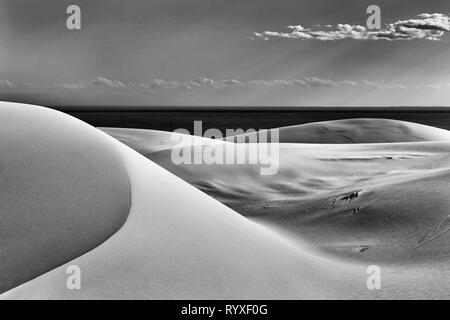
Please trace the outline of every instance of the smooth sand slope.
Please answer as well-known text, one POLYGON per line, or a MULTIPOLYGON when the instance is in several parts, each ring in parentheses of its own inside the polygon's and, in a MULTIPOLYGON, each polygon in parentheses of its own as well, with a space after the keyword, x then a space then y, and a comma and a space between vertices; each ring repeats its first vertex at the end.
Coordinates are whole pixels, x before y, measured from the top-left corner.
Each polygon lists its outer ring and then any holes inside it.
POLYGON ((96 129, 61 113, 42 108, 10 103, 0 103, 0 293, 54 268, 92 249, 118 230, 128 215, 130 204, 130 189, 126 172, 117 151, 108 144, 109 138, 98 134, 96 129))
MULTIPOLYGON (((450 299, 450 253, 449 249, 450 233, 450 188, 450 147, 448 131, 404 122, 368 119, 352 120, 325 123, 297 126, 303 131, 302 135, 295 135, 295 127, 290 127, 292 136, 281 135, 282 141, 294 142, 280 144, 280 168, 278 174, 271 176, 260 176, 260 167, 249 165, 174 165, 170 159, 170 150, 147 154, 149 158, 250 219, 266 225, 280 234, 302 244, 306 242, 319 249, 330 258, 346 261, 350 265, 366 266, 371 263, 380 266, 382 271, 383 287, 376 297, 385 298, 401 298, 450 299), (347 131, 343 130, 335 134, 343 137, 356 135, 359 139, 333 139, 326 130, 320 130, 325 134, 309 133, 313 140, 308 142, 328 142, 324 143, 294 143, 306 136, 305 128, 327 127, 331 128, 342 127, 343 122, 347 131), (396 139, 397 143, 385 143, 396 139)), ((374 297, 373 293, 357 292, 360 298, 374 297)))
MULTIPOLYGON (((357 243, 381 233, 377 240, 390 235, 390 227, 403 232, 416 222, 431 232, 418 241, 425 249, 429 243, 436 245, 434 251, 440 254, 448 242, 446 218, 430 228, 446 210, 448 200, 428 189, 433 187, 445 196, 447 155, 449 146, 446 142, 423 142, 416 144, 353 145, 353 150, 347 146, 285 144, 281 153, 280 174, 262 181, 255 166, 219 166, 196 165, 171 167, 169 149, 147 155, 194 184, 203 183, 203 190, 234 206, 268 226, 251 221, 180 179, 113 138, 103 140, 106 148, 114 147, 117 161, 123 162, 130 183, 131 205, 127 220, 120 230, 94 249, 71 261, 3 294, 0 298, 15 299, 169 298, 204 299, 313 298, 447 298, 450 289, 448 256, 440 255, 441 261, 425 259, 421 262, 406 259, 400 262, 392 262, 381 254, 377 263, 382 269, 382 290, 368 290, 366 286, 368 262, 338 254, 336 249, 327 249, 326 243, 343 242, 338 238, 359 234, 357 243), (82 290, 68 290, 65 285, 67 277, 66 268, 74 263, 82 269, 82 290), (313 242, 311 236, 293 236, 298 230, 306 230, 308 220, 319 235, 313 242), (358 201, 364 202, 358 214, 349 213, 358 201), (411 197, 417 197, 413 206, 407 207, 411 197), (311 248, 316 240, 321 251, 311 248), (393 209, 406 208, 397 215, 393 209), (333 197, 337 198, 333 209, 331 202, 333 197), (393 216, 386 220, 387 210, 393 216), (294 229, 288 230, 284 221, 294 229), (275 204, 279 209, 270 212, 275 204), (391 191, 398 195, 395 201, 391 191)), ((106 137, 102 132, 88 130, 90 139, 106 137)), ((58 113, 52 112, 44 116, 53 124, 58 113)), ((361 254, 373 250, 355 250, 361 254)), ((50 146, 48 153, 54 153, 50 146)))
POLYGON ((156 130, 131 129, 125 128, 98 128, 142 154, 145 155, 159 151, 171 149, 177 147, 196 145, 215 144, 222 144, 226 142, 218 140, 209 139, 197 136, 181 134, 179 133, 156 130))
MULTIPOLYGON (((345 298, 377 295, 366 289, 365 267, 354 264, 342 264, 317 255, 307 247, 291 241, 265 227, 252 222, 125 146, 112 138, 102 143, 107 151, 113 146, 117 154, 111 155, 118 163, 123 162, 131 187, 131 206, 127 220, 120 230, 94 249, 73 260, 5 293, 0 297, 8 299, 21 299, 44 298, 49 299, 140 298, 345 298), (68 290, 65 285, 67 277, 66 268, 74 263, 82 269, 82 290, 68 290)), ((105 133, 81 126, 77 120, 40 108, 11 105, 7 111, 13 115, 9 122, 17 123, 16 118, 26 118, 26 114, 32 114, 35 125, 50 131, 53 136, 59 136, 73 125, 78 127, 77 135, 70 140, 72 149, 74 140, 79 139, 85 144, 106 137, 105 133), (67 119, 63 128, 58 124, 62 119, 67 119)), ((65 207, 70 208, 73 215, 84 217, 84 212, 79 209, 85 200, 73 195, 74 199, 65 199, 65 207)), ((36 200, 23 204, 21 211, 16 211, 15 223, 25 225, 28 221, 20 214, 36 204, 36 200)), ((47 152, 54 159, 61 148, 54 149, 51 138, 46 136, 47 152)), ((64 167, 58 171, 66 172, 73 163, 62 157, 57 164, 64 167)), ((116 198, 97 202, 98 206, 119 205, 116 198)), ((48 203, 59 202, 60 196, 55 189, 49 196, 48 203)), ((54 219, 58 219, 59 209, 52 209, 45 213, 54 219)), ((101 181, 97 187, 99 191, 110 190, 110 186, 101 181)), ((22 152, 12 149, 10 157, 21 158, 22 152)), ((60 180, 50 180, 53 184, 61 189, 64 185, 60 180)), ((121 170, 119 163, 108 173, 114 175, 114 170, 121 170)), ((70 239, 72 244, 85 240, 81 237, 77 239, 70 239)), ((128 188, 128 184, 117 181, 120 187, 128 188)), ((32 232, 34 226, 30 224, 25 231, 32 232)), ((90 215, 97 216, 102 213, 90 211, 90 215)), ((50 230, 44 228, 38 231, 44 233, 50 230)), ((95 173, 89 172, 90 176, 98 178, 95 173)), ((59 227, 63 229, 64 223, 59 221, 59 227)), ((22 239, 28 236, 22 230, 22 239)), ((19 125, 16 130, 24 130, 19 125)), ((85 227, 92 230, 93 226, 85 227)))
POLYGON ((245 165, 176 165, 171 162, 168 152, 156 153, 148 156, 154 161, 245 216, 277 226, 295 233, 300 238, 328 252, 341 256, 365 261, 411 263, 417 260, 441 260, 450 256, 449 242, 450 218, 450 142, 432 142, 426 143, 373 144, 369 145, 328 145, 280 144, 280 168, 275 176, 262 176, 257 166, 245 165))
MULTIPOLYGON (((148 154, 150 159, 252 220, 264 223, 283 235, 287 231, 302 243, 307 242, 328 255, 351 262, 380 264, 395 274, 405 275, 402 281, 394 282, 401 288, 414 288, 414 276, 427 279, 422 290, 411 294, 426 297, 427 292, 433 291, 437 297, 448 297, 449 280, 450 240, 450 141, 448 131, 410 123, 381 120, 376 122, 380 125, 378 133, 370 123, 374 119, 358 119, 354 121, 338 121, 339 126, 344 122, 349 133, 341 131, 341 135, 347 136, 356 132, 358 136, 363 137, 365 128, 370 128, 368 135, 378 139, 370 139, 371 143, 361 143, 365 139, 359 138, 357 143, 324 144, 298 143, 281 143, 280 148, 280 168, 278 174, 271 176, 260 176, 259 166, 243 165, 174 165, 170 159, 170 150, 148 154), (415 141, 418 136, 423 138, 418 142, 384 143, 393 139, 392 132, 404 132, 406 126, 411 137, 405 134, 397 140, 415 141)), ((327 137, 314 136, 315 141, 329 141, 327 137)), ((297 136, 290 137, 283 137, 289 141, 296 141, 297 136)), ((326 126, 335 127, 332 121, 326 126)), ((304 131, 306 126, 297 126, 304 131)))
MULTIPOLYGON (((409 122, 395 120, 362 118, 358 119, 338 120, 312 123, 279 128, 279 141, 282 143, 309 143, 332 144, 366 143, 416 142, 423 141, 433 141, 450 140, 450 132, 446 130, 409 122)), ((250 139, 255 137, 255 133, 249 133, 237 137, 250 139)))

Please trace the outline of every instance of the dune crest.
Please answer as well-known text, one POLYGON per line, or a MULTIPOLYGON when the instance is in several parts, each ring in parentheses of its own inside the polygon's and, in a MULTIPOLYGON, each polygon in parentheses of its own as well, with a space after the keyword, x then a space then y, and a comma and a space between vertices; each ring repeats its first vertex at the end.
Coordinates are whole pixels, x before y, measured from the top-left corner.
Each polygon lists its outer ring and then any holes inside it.
MULTIPOLYGON (((363 141, 360 134, 367 132, 370 143, 339 143, 333 144, 311 143, 280 143, 279 172, 272 176, 261 176, 257 166, 245 165, 179 165, 172 162, 169 150, 148 154, 148 158, 250 219, 265 223, 282 231, 288 231, 302 241, 306 241, 328 254, 356 261, 412 265, 417 263, 443 261, 450 253, 447 245, 450 234, 448 226, 448 210, 450 206, 447 180, 450 175, 450 143, 448 131, 416 124, 390 120, 383 120, 358 119, 281 128, 285 132, 284 141, 294 140, 312 127, 311 135, 322 126, 346 128, 347 133, 359 129, 359 141, 363 141), (396 140, 414 140, 414 142, 380 143, 393 138, 392 128, 399 128, 396 140), (375 142, 374 137, 382 138, 375 142), (423 140, 415 141, 418 136, 423 140)), ((322 131, 315 136, 316 141, 328 141, 330 131, 322 131)))
MULTIPOLYGON (((108 239, 90 251, 52 270, 1 295, 2 299, 268 299, 420 298, 448 298, 449 285, 442 281, 449 273, 448 261, 443 255, 440 263, 426 263, 404 266, 377 261, 382 270, 383 290, 369 290, 366 285, 368 262, 342 259, 315 250, 302 239, 295 239, 273 224, 268 227, 247 219, 118 141, 98 131, 89 131, 89 137, 94 140, 100 138, 107 148, 112 146, 116 153, 114 157, 123 163, 131 188, 131 205, 128 217, 123 226, 108 239), (78 265, 82 271, 81 290, 70 290, 66 287, 67 269, 71 265, 78 265), (436 290, 423 290, 431 286, 436 290)), ((408 192, 422 191, 434 183, 439 190, 447 182, 448 142, 381 144, 320 146, 309 144, 282 144, 281 160, 280 181, 260 181, 250 167, 179 166, 170 169, 170 150, 155 152, 149 156, 195 185, 194 179, 202 179, 222 188, 225 193, 232 191, 233 202, 226 203, 245 212, 266 213, 269 218, 279 218, 295 228, 298 222, 310 222, 310 226, 324 226, 325 230, 331 230, 329 243, 336 243, 334 236, 362 225, 371 232, 372 224, 381 220, 387 227, 384 235, 389 234, 389 227, 396 226, 401 230, 420 215, 421 207, 408 217, 413 207, 404 208, 399 220, 378 216, 377 205, 383 210, 392 210, 397 203, 389 199, 391 193, 405 199, 417 195, 408 192), (249 195, 232 188, 239 185, 251 192, 273 189, 271 201, 246 200, 249 195), (289 194, 297 184, 307 189, 305 193, 289 194), (368 222, 348 223, 354 217, 364 220, 367 213, 371 218, 368 222), (399 188, 400 182, 413 181, 411 189, 399 188), (351 211, 362 202, 366 202, 358 211, 351 211), (298 175, 295 181, 287 179, 294 173, 298 175), (217 182, 218 175, 227 179, 217 182), (319 190, 327 191, 310 197, 319 190), (337 198, 335 203, 331 202, 333 194, 337 198), (330 160, 339 162, 330 166, 330 160), (254 207, 245 209, 246 204, 254 207)), ((419 251, 432 243, 434 252, 438 252, 447 241, 444 235, 449 220, 438 218, 446 209, 446 200, 436 198, 430 219, 422 221, 430 227, 436 220, 436 225, 419 240, 419 251)), ((52 121, 54 117, 41 108, 36 108, 36 112, 52 121)), ((359 244, 360 253, 373 251, 365 244, 359 244)), ((427 201, 431 193, 424 193, 427 201)))
POLYGON ((145 155, 164 150, 168 150, 177 147, 189 146, 191 145, 198 146, 208 144, 222 144, 227 142, 197 136, 157 130, 136 129, 122 128, 98 128, 142 154, 145 155))
MULTIPOLYGON (((358 296, 358 292, 365 292, 365 268, 330 261, 264 227, 252 222, 178 178, 116 140, 110 138, 125 166, 131 184, 131 206, 128 218, 123 227, 98 247, 67 263, 5 293, 0 297, 8 299, 87 299, 104 298, 108 299, 141 298, 206 298, 330 298, 358 296), (70 264, 81 267, 83 277, 81 290, 68 290, 65 285, 67 277, 66 269, 70 264)), ((48 117, 47 112, 36 107, 36 112, 48 117)), ((89 132, 94 140, 96 135, 103 137, 103 133, 89 132)), ((49 120, 56 119, 50 115, 49 120)))
MULTIPOLYGON (((304 124, 279 128, 280 140, 281 143, 302 143, 325 144, 345 144, 382 143, 405 142, 434 141, 450 141, 450 132, 445 130, 415 123, 397 120, 361 118, 359 119, 337 120, 304 124)), ((255 133, 241 135, 241 137, 251 138, 255 133)))
POLYGON ((130 188, 126 171, 118 154, 109 142, 109 136, 97 133, 98 130, 70 116, 48 109, 34 106, 1 102, 0 107, 0 269, 0 292, 16 286, 56 267, 94 248, 120 228, 128 215, 130 204, 130 188))

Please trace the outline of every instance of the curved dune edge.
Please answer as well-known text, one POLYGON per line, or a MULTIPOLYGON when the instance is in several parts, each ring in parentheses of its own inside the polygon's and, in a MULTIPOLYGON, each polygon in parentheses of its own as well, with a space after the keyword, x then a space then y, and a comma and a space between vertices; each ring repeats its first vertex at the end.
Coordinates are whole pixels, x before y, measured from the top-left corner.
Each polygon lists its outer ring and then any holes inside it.
POLYGON ((0 292, 7 290, 42 274, 94 248, 108 238, 121 227, 127 218, 130 206, 130 186, 125 168, 109 137, 103 134, 98 134, 98 130, 74 118, 57 111, 35 106, 11 103, 0 103, 0 258, 0 292))
POLYGON ((450 286, 445 280, 450 272, 448 261, 449 253, 448 210, 450 206, 448 183, 450 175, 450 141, 445 141, 447 133, 441 129, 427 128, 417 125, 422 131, 437 132, 436 141, 399 142, 395 143, 338 144, 280 143, 280 171, 274 176, 261 176, 257 166, 189 165, 174 165, 170 159, 170 150, 151 153, 148 158, 251 220, 264 223, 281 234, 304 243, 311 243, 330 259, 347 261, 351 266, 355 263, 362 265, 374 264, 382 266, 383 280, 390 290, 384 288, 379 296, 385 298, 447 298, 450 286), (346 203, 346 196, 358 192, 359 197, 346 203))
POLYGON ((98 127, 102 131, 127 145, 141 154, 145 155, 165 150, 171 149, 175 147, 197 146, 213 144, 220 144, 229 143, 229 142, 197 136, 165 131, 142 129, 120 128, 116 128, 98 127))
MULTIPOLYGON (((411 122, 397 120, 372 118, 356 118, 354 119, 336 120, 320 122, 316 122, 298 125, 277 128, 279 131, 279 143, 339 144, 397 143, 402 142, 439 141, 450 141, 450 131, 420 124, 411 122)), ((242 138, 251 138, 255 139, 255 133, 236 136, 242 138)))
POLYGON ((309 248, 248 220, 158 166, 114 139, 110 138, 123 160, 130 180, 132 203, 128 218, 122 228, 101 245, 68 263, 1 295, 2 299, 129 299, 133 298, 214 299, 254 299, 271 298, 275 299, 342 298, 444 298, 448 296, 449 285, 442 283, 449 271, 445 263, 431 269, 424 266, 401 268, 380 265, 382 272, 383 290, 367 290, 367 264, 346 263, 320 256, 309 248), (82 270, 82 290, 70 290, 66 288, 67 266, 77 264, 82 270), (423 288, 435 287, 432 292, 423 288))
POLYGON ((132 202, 128 218, 122 228, 101 245, 64 265, 3 294, 2 299, 66 299, 180 298, 338 298, 356 296, 358 291, 365 291, 364 269, 358 266, 351 266, 327 260, 301 248, 266 228, 249 221, 122 144, 111 138, 124 161, 130 179, 132 202), (67 267, 74 264, 80 266, 82 273, 82 290, 70 290, 66 289, 67 267), (350 274, 353 281, 348 281, 350 274))
MULTIPOLYGON (((318 256, 305 246, 301 246, 270 230, 248 220, 209 197, 130 149, 117 142, 117 147, 120 151, 129 174, 132 188, 132 205, 128 219, 122 228, 103 244, 82 256, 0 296, 4 299, 208 299, 257 299, 362 298, 417 297, 445 296, 448 288, 442 286, 432 294, 419 291, 425 285, 435 282, 437 278, 417 277, 423 270, 410 268, 403 270, 382 267, 384 291, 368 290, 366 286, 366 265, 343 263, 318 256), (74 263, 82 269, 82 290, 68 290, 65 285, 68 275, 65 269, 74 263)), ((447 270, 443 269, 436 273, 445 276, 447 270)))
POLYGON ((450 232, 449 224, 450 192, 448 187, 450 179, 450 141, 432 141, 426 142, 370 144, 340 144, 332 145, 310 144, 280 144, 277 175, 262 176, 257 165, 176 165, 172 162, 168 151, 157 152, 148 156, 154 162, 248 218, 253 219, 292 234, 301 241, 309 243, 333 256, 366 263, 380 263, 410 265, 426 263, 435 269, 435 262, 448 261, 450 232))

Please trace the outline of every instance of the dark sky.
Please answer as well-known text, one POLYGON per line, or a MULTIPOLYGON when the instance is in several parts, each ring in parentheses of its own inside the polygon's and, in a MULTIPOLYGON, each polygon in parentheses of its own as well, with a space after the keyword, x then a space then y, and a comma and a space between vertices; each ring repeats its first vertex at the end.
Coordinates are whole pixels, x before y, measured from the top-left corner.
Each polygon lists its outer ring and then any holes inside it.
POLYGON ((352 39, 329 41, 277 38, 265 40, 254 37, 254 33, 268 30, 287 32, 287 25, 300 25, 321 30, 327 25, 347 24, 365 26, 367 5, 379 4, 382 14, 382 25, 415 18, 418 14, 431 13, 449 14, 450 1, 385 0, 376 2, 361 0, 241 0, 80 0, 76 1, 54 0, 2 0, 0 4, 0 79, 3 84, 2 92, 27 97, 38 97, 37 102, 45 104, 90 105, 116 103, 134 105, 182 104, 257 105, 450 105, 450 84, 449 45, 447 32, 437 41, 419 39, 391 41, 383 40, 356 40, 352 39), (66 29, 66 7, 71 4, 78 4, 82 11, 82 31, 70 31, 66 29), (306 79, 306 85, 292 86, 291 79, 306 79), (225 85, 222 81, 234 79, 239 86, 225 85), (198 77, 204 77, 214 82, 194 82, 198 77), (273 83, 274 80, 288 81, 287 84, 273 83), (161 79, 166 81, 161 84, 153 79, 161 79), (101 82, 92 80, 101 77, 101 82))

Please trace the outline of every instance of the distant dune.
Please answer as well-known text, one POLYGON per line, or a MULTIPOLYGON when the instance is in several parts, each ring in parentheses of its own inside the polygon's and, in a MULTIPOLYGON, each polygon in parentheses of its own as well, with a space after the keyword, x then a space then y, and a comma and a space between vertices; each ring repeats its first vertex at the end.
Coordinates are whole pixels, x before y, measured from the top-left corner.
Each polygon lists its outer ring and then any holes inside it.
MULTIPOLYGON (((280 143, 309 143, 332 144, 365 143, 415 142, 422 141, 435 141, 450 140, 450 132, 446 130, 409 122, 396 120, 363 118, 359 119, 338 120, 312 123, 279 128, 280 143)), ((250 139, 255 134, 245 134, 238 137, 250 139)))
POLYGON ((264 221, 294 233, 302 240, 307 240, 319 248, 337 255, 359 260, 408 263, 416 260, 441 259, 450 255, 447 232, 450 226, 449 216, 450 142, 344 145, 281 144, 280 149, 280 169, 275 176, 261 176, 258 166, 245 165, 176 165, 170 162, 170 152, 161 152, 149 155, 150 159, 247 217, 264 221), (426 239, 433 240, 423 244, 426 239), (442 234, 438 239, 433 237, 442 234))
MULTIPOLYGON (((170 158, 172 145, 166 132, 104 129, 122 143, 75 119, 47 109, 24 105, 4 104, 0 111, 1 119, 8 119, 9 130, 1 131, 0 147, 8 149, 7 162, 2 161, 2 176, 27 156, 31 170, 25 175, 23 167, 0 190, 0 197, 28 192, 24 201, 5 199, 9 209, 0 212, 18 232, 14 241, 5 246, 3 240, 9 237, 9 228, 0 228, 1 250, 9 250, 25 239, 43 241, 45 235, 68 233, 48 240, 56 248, 66 248, 66 255, 40 269, 33 269, 33 274, 15 281, 17 286, 0 296, 4 299, 301 299, 428 298, 448 298, 450 284, 444 281, 449 273, 448 229, 450 145, 446 131, 410 124, 389 122, 391 126, 408 127, 413 138, 421 136, 420 142, 363 144, 365 127, 372 142, 381 142, 396 135, 382 126, 379 133, 369 124, 372 120, 345 121, 348 132, 356 132, 358 144, 281 143, 280 170, 276 176, 260 176, 256 166, 173 165, 170 158), (382 271, 382 290, 368 290, 366 269, 371 264, 379 265, 382 271), (68 290, 65 284, 68 276, 66 268, 75 264, 82 269, 82 290, 68 290), (39 193, 43 185, 53 187, 43 194, 39 193), (126 146, 122 142, 146 154, 147 158, 126 146), (39 204, 45 204, 45 210, 33 211, 39 204), (8 187, 16 184, 17 188, 8 194, 8 187), (72 153, 64 154, 69 146, 72 153)), ((31 257, 26 249, 17 253, 17 270, 24 270, 29 261, 47 261, 48 252, 42 251, 31 257)), ((215 149, 221 145, 206 139, 201 144, 215 143, 215 149)), ((402 140, 408 139, 402 128, 402 140)), ((5 257, 14 262, 11 254, 5 257)))
MULTIPOLYGON (((170 159, 171 149, 146 155, 152 160, 233 209, 254 221, 264 224, 299 243, 308 243, 325 254, 352 263, 373 263, 398 272, 422 273, 422 279, 427 279, 426 288, 436 290, 437 286, 443 291, 435 293, 437 297, 446 297, 445 289, 450 287, 440 282, 449 271, 450 203, 450 137, 448 131, 405 122, 389 120, 357 119, 280 128, 280 170, 275 176, 262 176, 256 165, 174 165, 170 159), (333 140, 329 132, 339 127, 338 138, 333 140), (345 136, 355 136, 351 143, 345 136), (306 143, 293 143, 299 140, 306 143), (317 129, 326 127, 330 130, 317 129)), ((411 282, 408 275, 402 281, 411 282)), ((195 147, 195 152, 201 152, 200 147, 195 147)), ((412 282, 404 286, 414 287, 412 282)))
MULTIPOLYGON (((174 165, 170 159, 170 150, 151 154, 149 158, 242 214, 292 232, 302 240, 308 240, 317 247, 339 256, 363 261, 409 263, 419 260, 441 260, 450 255, 450 250, 447 245, 450 233, 449 199, 450 163, 450 137, 448 131, 405 122, 389 120, 357 119, 280 128, 281 140, 288 141, 302 139, 309 143, 280 143, 280 170, 275 176, 261 176, 258 166, 190 165, 174 165), (339 127, 341 136, 355 135, 357 143, 321 144, 316 141, 329 141, 329 133, 339 127), (403 132, 402 136, 397 135, 397 140, 409 141, 421 137, 422 141, 389 143, 383 141, 394 139, 393 132, 403 132), (372 143, 361 143, 366 132, 372 143), (329 130, 317 130, 325 127, 329 130), (372 121, 379 126, 371 125, 372 121)), ((197 146, 196 152, 202 152, 197 146)))

